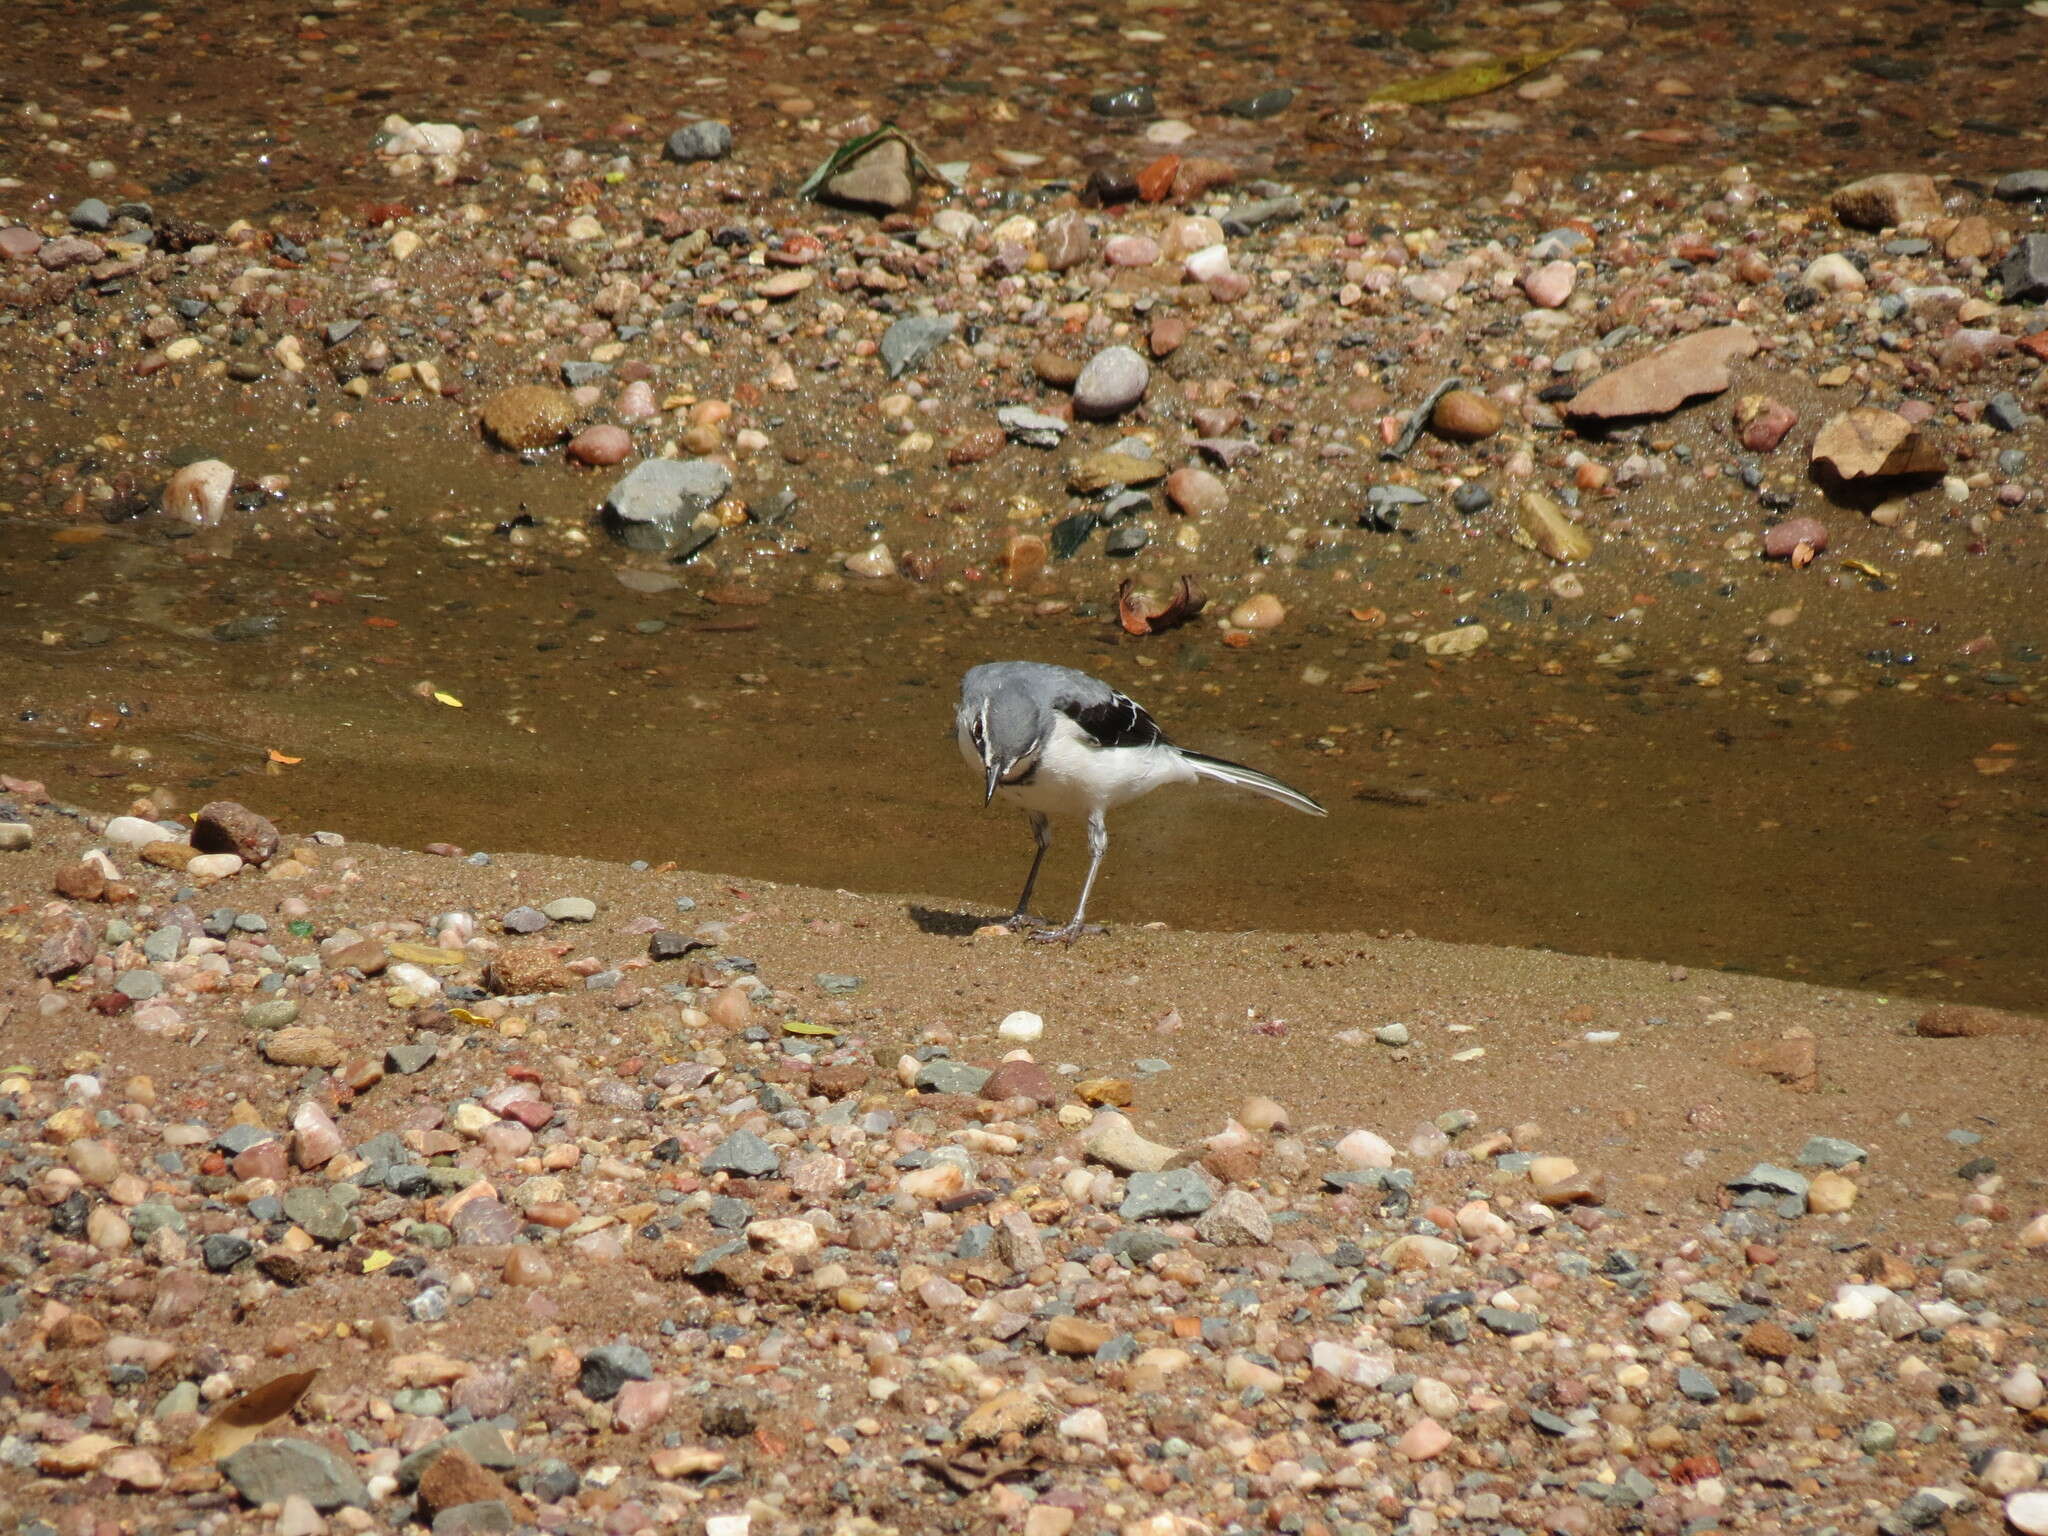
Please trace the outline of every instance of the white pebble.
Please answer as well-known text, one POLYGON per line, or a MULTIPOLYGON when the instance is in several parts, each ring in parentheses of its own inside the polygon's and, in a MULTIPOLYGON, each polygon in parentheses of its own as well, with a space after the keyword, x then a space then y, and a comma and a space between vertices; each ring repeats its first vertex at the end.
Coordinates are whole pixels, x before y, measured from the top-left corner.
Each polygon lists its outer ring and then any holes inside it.
POLYGON ((1691 1314, 1683 1305, 1674 1301, 1665 1301, 1652 1308, 1644 1315, 1643 1324, 1646 1330, 1658 1338, 1668 1340, 1678 1338, 1688 1331, 1693 1321, 1691 1314))
POLYGON ((195 879, 218 880, 229 878, 241 871, 245 863, 238 855, 231 853, 198 854, 187 863, 186 872, 195 879))
POLYGON ((2013 1494, 2005 1503, 2005 1517, 2012 1527, 2028 1536, 2048 1536, 2048 1490, 2030 1490, 2013 1494))
POLYGON ((1037 1013, 1026 1010, 1017 1010, 1006 1015, 998 1024, 998 1033, 1001 1038, 1023 1041, 1036 1041, 1044 1034, 1044 1020, 1037 1013))
POLYGON ((1385 1139, 1368 1130, 1360 1129, 1348 1134, 1337 1143, 1334 1149, 1339 1158, 1353 1168, 1390 1168, 1393 1164, 1394 1148, 1385 1139))
POLYGON ((166 840, 170 835, 158 824, 140 817, 123 815, 108 821, 104 834, 108 842, 125 847, 139 847, 154 842, 166 840))

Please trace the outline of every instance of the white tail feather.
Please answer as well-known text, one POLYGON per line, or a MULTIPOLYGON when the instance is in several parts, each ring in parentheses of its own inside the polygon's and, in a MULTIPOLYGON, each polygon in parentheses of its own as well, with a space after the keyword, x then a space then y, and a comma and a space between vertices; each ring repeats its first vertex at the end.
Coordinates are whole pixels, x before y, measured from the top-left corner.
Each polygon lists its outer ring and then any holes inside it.
POLYGON ((1240 764, 1183 749, 1182 756, 1200 777, 1246 789, 1311 815, 1326 816, 1327 810, 1313 799, 1268 775, 1240 764))

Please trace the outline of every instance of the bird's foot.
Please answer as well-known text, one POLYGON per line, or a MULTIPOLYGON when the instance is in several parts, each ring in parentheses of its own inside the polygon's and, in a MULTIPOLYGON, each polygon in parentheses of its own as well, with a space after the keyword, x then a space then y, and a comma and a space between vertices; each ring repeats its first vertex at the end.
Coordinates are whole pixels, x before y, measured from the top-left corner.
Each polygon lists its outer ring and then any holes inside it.
POLYGON ((1028 935, 1032 941, 1040 943, 1063 943, 1071 945, 1083 934, 1101 934, 1107 931, 1102 925, 1070 922, 1064 926, 1056 928, 1040 928, 1028 935))
POLYGON ((1001 922, 1001 926, 1013 931, 1042 930, 1049 927, 1048 920, 1019 909, 1001 922))

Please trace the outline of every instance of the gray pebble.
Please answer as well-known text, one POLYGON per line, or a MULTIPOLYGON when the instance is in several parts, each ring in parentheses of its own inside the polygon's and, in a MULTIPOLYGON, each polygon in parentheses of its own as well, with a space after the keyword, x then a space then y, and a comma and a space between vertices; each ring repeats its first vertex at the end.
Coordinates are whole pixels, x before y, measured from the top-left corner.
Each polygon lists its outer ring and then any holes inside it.
POLYGON ((671 133, 666 143, 666 153, 671 160, 683 163, 722 159, 731 153, 734 140, 731 128, 723 122, 712 120, 702 120, 681 126, 671 133))

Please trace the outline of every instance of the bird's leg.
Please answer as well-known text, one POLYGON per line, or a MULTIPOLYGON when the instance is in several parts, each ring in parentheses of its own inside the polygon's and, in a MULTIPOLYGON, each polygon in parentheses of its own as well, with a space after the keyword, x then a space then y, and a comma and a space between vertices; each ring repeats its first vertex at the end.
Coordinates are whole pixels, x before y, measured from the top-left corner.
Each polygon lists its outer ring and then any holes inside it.
POLYGON ((1097 810, 1090 813, 1087 825, 1091 859, 1073 918, 1061 928, 1041 930, 1031 936, 1038 941, 1071 943, 1083 933, 1103 931, 1100 925, 1088 925, 1084 921, 1087 902, 1108 845, 1106 825, 1102 811, 1097 810))
POLYGON ((1046 816, 1035 811, 1028 813, 1036 846, 1036 852, 1014 912, 1004 925, 1014 930, 1042 928, 1043 920, 1030 914, 1030 900, 1041 865, 1051 841, 1050 823, 1046 816))

